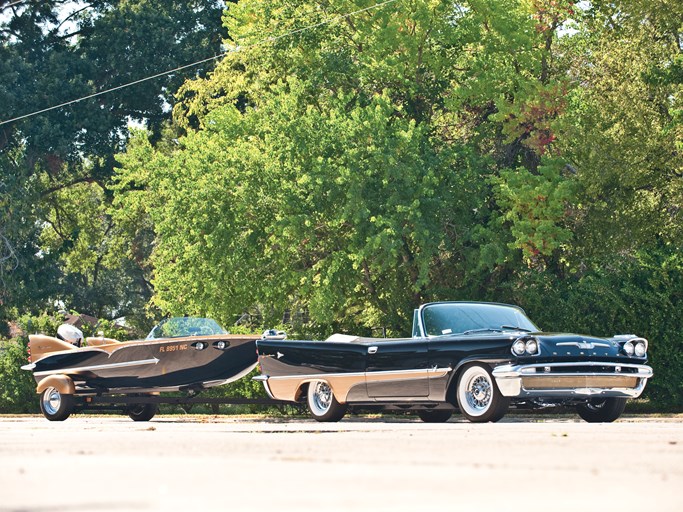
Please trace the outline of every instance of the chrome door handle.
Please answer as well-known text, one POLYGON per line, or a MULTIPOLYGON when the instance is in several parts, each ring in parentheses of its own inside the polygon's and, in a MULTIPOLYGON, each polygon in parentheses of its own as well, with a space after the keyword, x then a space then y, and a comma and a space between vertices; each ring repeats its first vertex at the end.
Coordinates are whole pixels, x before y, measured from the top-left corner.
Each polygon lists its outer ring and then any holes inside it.
POLYGON ((377 352, 378 348, 377 346, 372 346, 368 348, 368 354, 375 354, 377 352))

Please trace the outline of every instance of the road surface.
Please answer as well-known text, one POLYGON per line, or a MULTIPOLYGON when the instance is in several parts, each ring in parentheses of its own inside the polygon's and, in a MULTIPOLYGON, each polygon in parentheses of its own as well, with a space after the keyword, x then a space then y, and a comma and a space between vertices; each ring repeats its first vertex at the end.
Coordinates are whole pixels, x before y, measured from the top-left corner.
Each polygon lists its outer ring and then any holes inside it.
POLYGON ((321 424, 307 420, 284 420, 222 416, 160 416, 147 423, 135 423, 126 417, 76 415, 61 423, 34 416, 0 417, 0 512, 141 511, 328 511, 420 511, 437 510, 458 511, 507 510, 534 511, 683 511, 683 417, 624 418, 614 424, 588 424, 572 417, 510 417, 497 424, 469 424, 456 418, 445 424, 426 424, 408 419, 350 418, 336 424, 321 424))

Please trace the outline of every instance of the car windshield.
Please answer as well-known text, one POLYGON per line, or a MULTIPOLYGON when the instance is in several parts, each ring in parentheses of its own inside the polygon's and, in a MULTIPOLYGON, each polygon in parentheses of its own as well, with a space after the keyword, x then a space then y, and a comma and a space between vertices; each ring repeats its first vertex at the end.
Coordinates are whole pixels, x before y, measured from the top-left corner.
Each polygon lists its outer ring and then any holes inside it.
POLYGON ((174 318, 165 319, 152 329, 145 340, 194 336, 201 336, 221 334, 228 334, 215 320, 205 318, 187 317, 172 317, 174 318))
POLYGON ((517 330, 535 332, 539 330, 526 316, 522 310, 513 306, 477 303, 438 303, 425 306, 422 312, 424 329, 427 336, 440 336, 454 334, 469 334, 517 330))

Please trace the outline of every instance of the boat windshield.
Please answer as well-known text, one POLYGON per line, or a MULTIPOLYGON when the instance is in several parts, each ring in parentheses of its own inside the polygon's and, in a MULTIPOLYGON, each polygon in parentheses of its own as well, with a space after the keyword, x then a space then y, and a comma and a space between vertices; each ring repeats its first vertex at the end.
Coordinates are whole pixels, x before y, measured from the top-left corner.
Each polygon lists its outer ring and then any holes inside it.
POLYGON ((195 336, 203 336, 221 334, 227 334, 227 331, 222 328, 217 322, 211 319, 192 317, 172 317, 164 320, 154 327, 147 336, 146 340, 195 336))
POLYGON ((538 332, 539 330, 526 316, 522 309, 516 307, 497 304, 471 303, 436 303, 425 306, 422 312, 424 330, 427 336, 441 336, 455 334, 482 334, 509 331, 515 331, 538 332))

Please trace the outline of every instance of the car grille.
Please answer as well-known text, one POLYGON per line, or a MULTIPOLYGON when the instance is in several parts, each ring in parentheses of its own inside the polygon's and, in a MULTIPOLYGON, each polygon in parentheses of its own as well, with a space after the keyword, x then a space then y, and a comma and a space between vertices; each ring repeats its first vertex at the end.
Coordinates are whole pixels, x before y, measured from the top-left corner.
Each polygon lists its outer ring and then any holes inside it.
POLYGON ((581 374, 605 374, 609 375, 638 374, 638 368, 634 367, 609 365, 602 366, 594 365, 579 365, 563 366, 550 366, 546 367, 540 366, 535 371, 540 374, 568 374, 572 373, 581 374), (620 369, 618 372, 616 368, 620 369))
POLYGON ((535 376, 522 377, 522 385, 524 389, 529 390, 558 389, 581 388, 635 388, 638 383, 638 377, 614 374, 610 375, 566 375, 538 374, 535 376))

